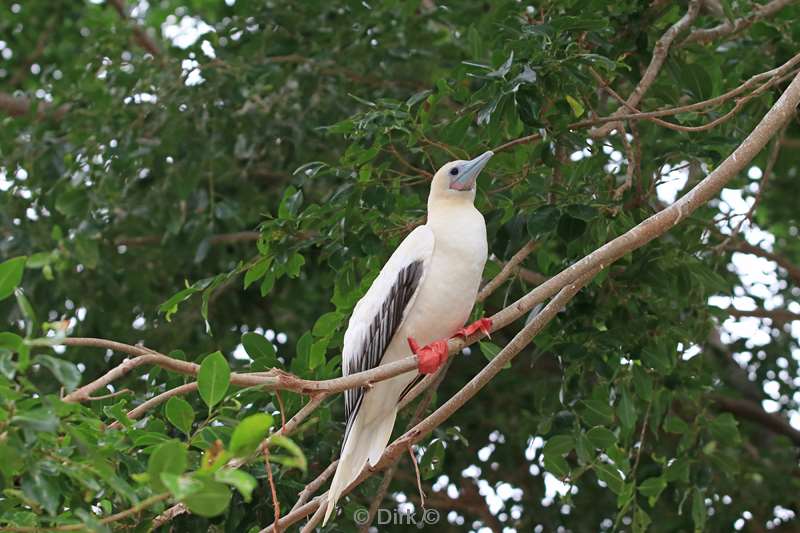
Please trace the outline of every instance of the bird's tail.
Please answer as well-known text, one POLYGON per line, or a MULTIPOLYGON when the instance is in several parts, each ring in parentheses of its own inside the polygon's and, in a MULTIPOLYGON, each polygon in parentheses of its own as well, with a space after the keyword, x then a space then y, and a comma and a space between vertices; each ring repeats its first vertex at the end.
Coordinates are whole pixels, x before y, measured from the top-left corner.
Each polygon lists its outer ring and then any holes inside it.
POLYGON ((327 495, 327 506, 323 523, 323 527, 331 515, 342 492, 348 486, 358 477, 367 462, 372 466, 377 463, 386 447, 391 435, 398 409, 394 408, 390 412, 367 423, 363 422, 363 416, 357 416, 343 446, 336 472, 327 495))

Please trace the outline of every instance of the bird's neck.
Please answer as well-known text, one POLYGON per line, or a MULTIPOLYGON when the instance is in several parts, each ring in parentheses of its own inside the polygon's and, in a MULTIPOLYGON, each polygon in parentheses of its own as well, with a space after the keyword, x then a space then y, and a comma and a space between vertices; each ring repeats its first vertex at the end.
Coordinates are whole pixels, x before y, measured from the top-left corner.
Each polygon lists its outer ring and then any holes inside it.
POLYGON ((471 229, 474 224, 478 222, 483 223, 483 217, 471 202, 464 201, 460 199, 453 201, 443 201, 429 202, 428 209, 427 225, 433 230, 437 237, 446 234, 458 234, 471 229))

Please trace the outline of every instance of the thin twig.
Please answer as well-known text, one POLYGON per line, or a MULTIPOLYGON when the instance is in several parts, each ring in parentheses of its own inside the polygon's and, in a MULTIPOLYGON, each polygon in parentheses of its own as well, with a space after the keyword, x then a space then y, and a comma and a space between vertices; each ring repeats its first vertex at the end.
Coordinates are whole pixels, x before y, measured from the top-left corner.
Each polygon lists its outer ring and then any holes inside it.
POLYGON ((774 0, 764 5, 753 3, 753 12, 746 16, 731 21, 727 19, 722 23, 712 28, 698 29, 690 33, 678 46, 684 46, 693 42, 700 43, 707 43, 721 37, 736 34, 746 29, 759 20, 773 16, 785 7, 791 4, 794 0, 774 0))
POLYGON ((517 267, 537 248, 537 241, 530 240, 516 253, 512 256, 510 260, 504 264, 500 272, 485 285, 479 292, 477 298, 479 302, 483 301, 498 288, 511 276, 516 273, 517 267))
MULTIPOLYGON (((659 38, 655 45, 651 60, 639 82, 627 100, 627 104, 632 107, 636 107, 657 77, 666 60, 673 41, 682 33, 689 28, 697 17, 702 4, 702 0, 691 0, 686 13, 659 38)), ((614 123, 610 123, 599 128, 592 133, 594 137, 606 137, 614 127, 614 123)), ((622 114, 624 109, 620 109, 611 116, 622 114)))
MULTIPOLYGON (((137 514, 155 504, 170 498, 172 494, 166 493, 162 493, 150 497, 143 500, 136 505, 126 510, 98 520, 102 525, 113 523, 137 514)), ((3 526, 0 531, 24 533, 35 533, 45 531, 86 531, 86 525, 82 523, 80 524, 71 524, 53 527, 29 526, 22 527, 16 526, 3 526)))
POLYGON ((416 477, 417 486, 420 502, 421 507, 425 508, 425 494, 422 485, 421 477, 418 463, 416 457, 414 453, 413 446, 409 446, 407 450, 414 468, 416 477))
POLYGON ((129 394, 134 392, 128 388, 124 388, 117 391, 108 394, 96 396, 92 396, 87 399, 90 401, 95 401, 108 399, 116 397, 125 394, 129 394))
POLYGON ((285 432, 286 421, 285 414, 285 409, 281 395, 279 390, 276 390, 275 393, 279 406, 280 413, 281 419, 281 433, 285 432))
MULTIPOLYGON (((280 518, 280 506, 274 481, 272 471, 270 460, 269 447, 267 441, 263 441, 261 444, 261 449, 264 457, 266 473, 267 475, 270 488, 273 505, 275 520, 276 525, 280 518)), ((276 526, 275 532, 279 533, 280 529, 276 526)))
MULTIPOLYGON (((753 76, 740 85, 718 96, 698 102, 681 106, 652 111, 620 114, 584 120, 570 124, 570 128, 576 129, 588 126, 623 120, 643 119, 656 118, 684 113, 699 111, 706 108, 718 106, 757 86, 763 82, 776 77, 781 77, 787 74, 800 63, 800 54, 796 54, 782 65, 768 71, 762 72, 753 76)), ((625 99, 618 95, 594 69, 589 69, 593 76, 607 91, 630 110, 636 106, 629 106, 625 99)))

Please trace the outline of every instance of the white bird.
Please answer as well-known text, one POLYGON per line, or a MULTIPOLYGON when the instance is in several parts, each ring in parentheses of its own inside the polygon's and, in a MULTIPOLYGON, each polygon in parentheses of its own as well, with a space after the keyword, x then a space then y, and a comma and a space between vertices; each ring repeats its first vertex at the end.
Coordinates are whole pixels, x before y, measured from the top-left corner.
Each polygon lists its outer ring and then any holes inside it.
POLYGON ((494 152, 488 151, 471 161, 458 160, 446 164, 433 176, 427 207, 427 223, 413 230, 396 249, 367 292, 355 306, 344 337, 342 371, 345 376, 399 360, 416 353, 419 359, 419 374, 406 373, 373 385, 367 390, 363 387, 345 391, 345 412, 347 420, 342 450, 336 472, 327 495, 327 507, 323 525, 327 522, 343 490, 358 477, 367 462, 373 467, 380 458, 390 439, 400 400, 423 374, 435 372, 447 357, 447 339, 456 334, 468 334, 480 329, 488 331, 491 321, 484 319, 462 329, 474 305, 487 256, 487 238, 484 218, 474 205, 476 179, 494 152), (427 346, 420 349, 415 339, 427 346))

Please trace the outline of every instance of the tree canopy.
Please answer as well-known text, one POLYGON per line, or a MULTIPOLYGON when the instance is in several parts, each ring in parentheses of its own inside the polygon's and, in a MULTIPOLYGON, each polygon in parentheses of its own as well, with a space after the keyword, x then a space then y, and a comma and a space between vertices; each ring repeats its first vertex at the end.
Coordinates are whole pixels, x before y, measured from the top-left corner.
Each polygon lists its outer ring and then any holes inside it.
POLYGON ((425 380, 402 411, 378 472, 367 472, 324 531, 355 531, 369 523, 383 531, 406 531, 405 511, 419 525, 441 531, 663 531, 796 530, 800 511, 800 262, 798 173, 800 169, 800 5, 789 0, 587 1, 357 1, 247 2, 242 0, 22 2, 0 2, 0 529, 11 531, 269 531, 318 526, 320 502, 344 433, 342 390, 415 369, 413 358, 374 373, 339 382, 341 346, 349 315, 397 244, 424 219, 429 180, 442 163, 497 152, 479 179, 476 205, 486 218, 490 255, 474 317, 493 316, 493 334, 453 342, 446 371, 425 380))

